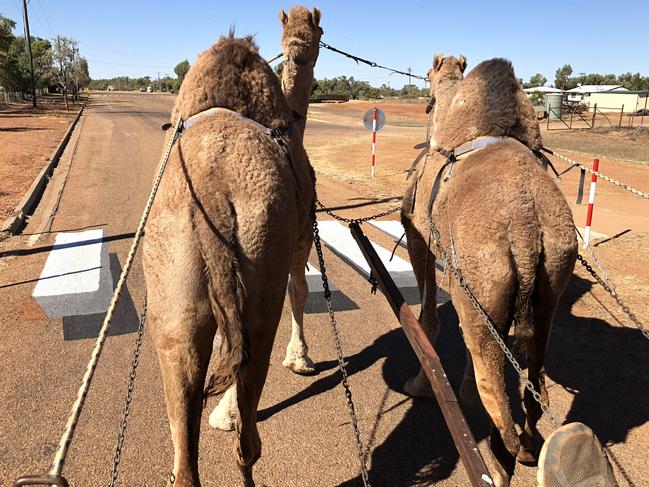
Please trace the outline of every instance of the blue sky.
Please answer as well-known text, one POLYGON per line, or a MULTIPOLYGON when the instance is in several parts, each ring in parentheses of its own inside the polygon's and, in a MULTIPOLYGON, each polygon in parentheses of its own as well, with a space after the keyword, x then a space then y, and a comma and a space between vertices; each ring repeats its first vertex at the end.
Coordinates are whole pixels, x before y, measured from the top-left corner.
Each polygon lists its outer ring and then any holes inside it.
MULTIPOLYGON (((629 71, 649 75, 649 65, 646 2, 627 2, 622 5, 597 1, 550 0, 545 2, 485 1, 387 1, 363 2, 318 0, 305 6, 318 6, 322 12, 323 41, 379 63, 404 70, 411 66, 413 73, 425 74, 436 52, 467 55, 470 68, 480 61, 494 57, 505 57, 512 61, 518 77, 527 78, 538 71, 553 83, 555 70, 564 64, 571 64, 574 74, 595 72, 620 74, 629 71)), ((280 27, 278 11, 294 4, 274 1, 214 1, 29 0, 31 35, 50 38, 59 34, 79 40, 81 54, 89 60, 90 73, 93 78, 173 74, 173 67, 186 57, 190 62, 234 24, 239 35, 254 33, 263 56, 269 58, 280 52, 280 27)), ((407 81, 404 77, 357 65, 350 60, 323 50, 316 66, 316 77, 353 76, 377 86, 386 83, 399 88, 407 81)), ((22 32, 21 0, 0 0, 0 13, 16 20, 16 32, 22 32)))

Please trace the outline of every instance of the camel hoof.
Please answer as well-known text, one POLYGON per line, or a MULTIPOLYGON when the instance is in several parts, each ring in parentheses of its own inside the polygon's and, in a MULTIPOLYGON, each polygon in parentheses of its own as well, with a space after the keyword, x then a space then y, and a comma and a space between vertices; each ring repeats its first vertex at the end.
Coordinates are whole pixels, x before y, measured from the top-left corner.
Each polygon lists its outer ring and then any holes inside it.
POLYGON ((293 372, 300 375, 308 375, 312 374, 316 371, 314 362, 307 356, 300 357, 286 357, 282 364, 293 372))
POLYGON ((404 386, 404 393, 409 396, 415 398, 430 398, 434 397, 432 389, 429 382, 425 379, 422 381, 420 377, 425 377, 422 373, 412 378, 407 380, 404 386))
POLYGON ((524 448, 521 448, 516 458, 517 462, 523 465, 530 467, 536 467, 538 463, 538 452, 531 451, 524 448))
POLYGON ((223 431, 233 431, 235 428, 236 420, 233 416, 229 408, 229 402, 221 400, 209 416, 208 423, 214 428, 223 431))

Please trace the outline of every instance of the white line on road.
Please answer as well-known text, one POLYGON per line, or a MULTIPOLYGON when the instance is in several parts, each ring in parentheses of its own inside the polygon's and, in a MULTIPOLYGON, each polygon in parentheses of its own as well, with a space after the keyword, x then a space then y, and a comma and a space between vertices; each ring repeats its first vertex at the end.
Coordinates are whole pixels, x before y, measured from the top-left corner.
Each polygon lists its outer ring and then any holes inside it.
POLYGON ((49 317, 59 317, 100 313, 105 312, 110 304, 113 292, 112 276, 110 272, 108 249, 107 244, 102 241, 104 234, 103 229, 57 234, 54 247, 48 256, 44 268, 32 294, 36 301, 49 317))

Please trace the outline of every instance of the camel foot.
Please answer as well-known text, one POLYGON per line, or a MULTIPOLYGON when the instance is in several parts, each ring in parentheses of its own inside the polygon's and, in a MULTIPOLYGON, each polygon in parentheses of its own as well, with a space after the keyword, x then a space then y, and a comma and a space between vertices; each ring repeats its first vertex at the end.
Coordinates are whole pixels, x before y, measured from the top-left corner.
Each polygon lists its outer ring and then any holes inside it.
POLYGON ((538 457, 539 451, 531 451, 524 448, 521 448, 516 458, 517 462, 521 464, 526 466, 533 467, 537 466, 538 462, 538 457))
POLYGON ((411 397, 416 398, 430 398, 434 397, 433 391, 427 378, 424 373, 420 370, 417 376, 408 380, 404 386, 404 390, 405 394, 411 397))
POLYGON ((315 365, 311 358, 306 355, 300 356, 295 356, 288 354, 287 355, 283 362, 283 366, 287 367, 289 369, 293 372, 300 375, 309 375, 315 373, 315 365))
POLYGON ((211 427, 224 431, 232 431, 235 429, 237 414, 236 388, 234 386, 227 390, 219 402, 210 415, 208 421, 211 427))

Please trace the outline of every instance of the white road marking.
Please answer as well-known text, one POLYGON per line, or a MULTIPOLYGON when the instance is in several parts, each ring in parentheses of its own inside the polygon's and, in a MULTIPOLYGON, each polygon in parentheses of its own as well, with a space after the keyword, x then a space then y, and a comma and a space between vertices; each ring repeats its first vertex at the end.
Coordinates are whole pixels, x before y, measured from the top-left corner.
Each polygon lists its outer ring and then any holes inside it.
MULTIPOLYGON (((318 222, 319 233, 322 239, 329 248, 342 259, 365 277, 369 277, 370 269, 364 257, 348 229, 335 220, 324 220, 318 222)), ((372 242, 372 244, 378 255, 398 287, 402 288, 409 287, 417 287, 416 279, 409 263, 395 254, 390 261, 391 252, 384 248, 372 242)))
MULTIPOLYGON (((390 236, 396 242, 403 236, 400 242, 401 247, 407 248, 407 238, 404 234, 405 231, 400 221, 396 220, 370 220, 368 223, 390 236)), ((442 262, 438 259, 436 259, 435 265, 442 273, 444 269, 442 262)))
MULTIPOLYGON (((313 266, 309 263, 307 263, 305 274, 309 290, 309 293, 324 292, 321 274, 317 267, 313 266)), ((328 283, 330 291, 336 291, 337 289, 330 279, 328 283)))
POLYGON ((405 231, 400 221, 396 220, 372 220, 368 222, 368 223, 385 233, 395 240, 395 242, 400 240, 400 245, 405 248, 407 248, 407 237, 404 235, 405 231))
POLYGON ((113 293, 113 284, 109 264, 108 245, 102 241, 104 234, 103 228, 81 232, 57 234, 54 248, 48 256, 44 268, 32 294, 35 300, 49 317, 57 317, 103 313, 108 309, 113 293))

